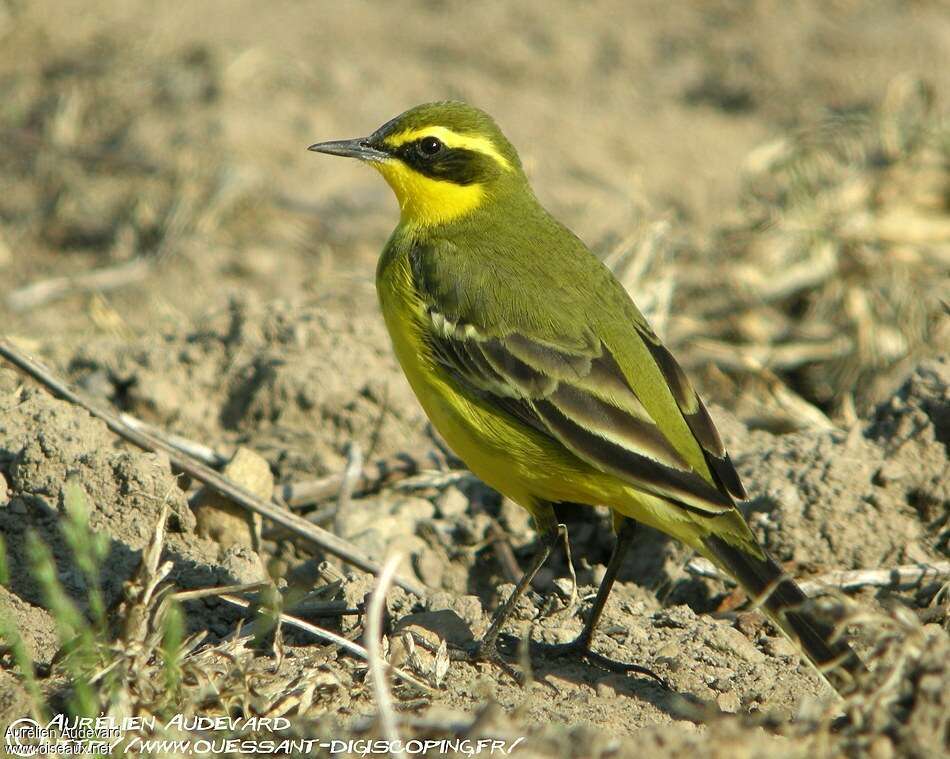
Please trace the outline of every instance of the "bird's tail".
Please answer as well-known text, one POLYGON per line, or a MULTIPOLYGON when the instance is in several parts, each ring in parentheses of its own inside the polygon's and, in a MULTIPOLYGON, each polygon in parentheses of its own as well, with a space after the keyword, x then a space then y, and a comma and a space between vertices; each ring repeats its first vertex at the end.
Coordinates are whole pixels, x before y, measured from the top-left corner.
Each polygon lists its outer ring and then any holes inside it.
POLYGON ((776 624, 799 645, 807 656, 833 687, 840 693, 867 669, 848 643, 839 637, 834 624, 820 618, 809 607, 809 600, 799 586, 783 572, 779 566, 765 554, 760 558, 732 545, 721 538, 711 535, 702 540, 710 558, 735 577, 754 601, 758 601, 776 624))

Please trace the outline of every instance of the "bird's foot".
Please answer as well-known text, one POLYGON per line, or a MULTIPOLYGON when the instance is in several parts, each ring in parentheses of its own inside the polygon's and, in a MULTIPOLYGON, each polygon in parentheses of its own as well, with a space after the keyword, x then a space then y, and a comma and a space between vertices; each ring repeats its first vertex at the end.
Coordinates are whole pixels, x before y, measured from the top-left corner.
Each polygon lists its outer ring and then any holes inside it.
MULTIPOLYGON (((633 673, 651 678, 667 691, 673 691, 672 686, 662 677, 647 667, 633 662, 618 661, 592 650, 589 642, 582 634, 567 644, 550 644, 534 641, 530 643, 529 652, 532 657, 538 655, 551 658, 577 658, 607 671, 623 674, 633 673)), ((497 666, 519 685, 524 686, 527 679, 523 673, 515 669, 502 655, 497 642, 502 639, 505 648, 518 648, 519 641, 515 638, 503 633, 494 640, 476 642, 464 649, 452 653, 452 659, 476 663, 487 663, 497 666)), ((524 662, 524 666, 530 666, 530 662, 524 662)))
POLYGON ((592 665, 608 671, 623 674, 634 673, 650 677, 667 690, 673 690, 667 681, 648 667, 632 662, 626 662, 618 661, 592 650, 589 640, 584 635, 580 635, 572 641, 564 644, 551 644, 539 642, 532 642, 530 651, 547 657, 568 658, 579 658, 592 665))
POLYGON ((514 668, 509 662, 504 659, 498 647, 498 637, 503 638, 507 644, 511 642, 510 636, 503 634, 497 637, 474 642, 462 648, 451 651, 450 656, 454 661, 464 661, 470 663, 486 663, 496 666, 500 669, 519 685, 523 686, 526 681, 525 676, 514 668))

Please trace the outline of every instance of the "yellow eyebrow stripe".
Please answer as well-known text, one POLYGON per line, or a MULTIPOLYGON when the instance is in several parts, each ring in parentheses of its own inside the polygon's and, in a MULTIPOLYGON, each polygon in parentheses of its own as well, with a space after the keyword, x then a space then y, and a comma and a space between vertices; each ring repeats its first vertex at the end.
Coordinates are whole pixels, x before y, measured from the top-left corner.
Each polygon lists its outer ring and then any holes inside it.
POLYGON ((499 152, 491 140, 483 136, 471 135, 457 133, 445 127, 437 126, 432 126, 419 129, 407 130, 386 137, 383 143, 392 148, 397 148, 407 143, 429 136, 437 138, 445 145, 450 148, 459 148, 475 151, 491 157, 506 171, 510 171, 512 167, 507 158, 499 152))

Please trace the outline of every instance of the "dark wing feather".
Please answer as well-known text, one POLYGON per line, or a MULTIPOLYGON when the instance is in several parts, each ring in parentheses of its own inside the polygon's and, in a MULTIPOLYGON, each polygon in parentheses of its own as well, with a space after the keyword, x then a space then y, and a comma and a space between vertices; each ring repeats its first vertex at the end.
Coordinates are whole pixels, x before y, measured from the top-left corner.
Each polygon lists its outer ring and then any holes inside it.
POLYGON ((695 471, 662 433, 634 393, 611 353, 599 340, 591 338, 589 346, 564 349, 517 332, 500 335, 484 335, 475 326, 452 322, 430 307, 431 328, 426 335, 434 357, 466 391, 490 400, 498 409, 547 434, 587 462, 622 479, 639 488, 663 497, 689 510, 708 515, 723 513, 735 507, 729 495, 695 471))
POLYGON ((702 449, 706 462, 718 483, 732 496, 741 500, 747 499, 747 494, 733 463, 705 406, 676 360, 652 331, 644 325, 637 324, 638 332, 661 371, 690 430, 702 449))

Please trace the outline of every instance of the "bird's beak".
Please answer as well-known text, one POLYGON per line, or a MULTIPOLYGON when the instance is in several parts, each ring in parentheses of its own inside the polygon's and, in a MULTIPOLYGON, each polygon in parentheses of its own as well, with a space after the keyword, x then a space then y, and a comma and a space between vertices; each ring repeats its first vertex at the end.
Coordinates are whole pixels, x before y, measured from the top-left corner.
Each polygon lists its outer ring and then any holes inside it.
POLYGON ((309 145, 308 150, 332 155, 356 158, 365 161, 384 161, 390 158, 389 154, 370 145, 369 138, 358 138, 354 139, 331 141, 309 145))

